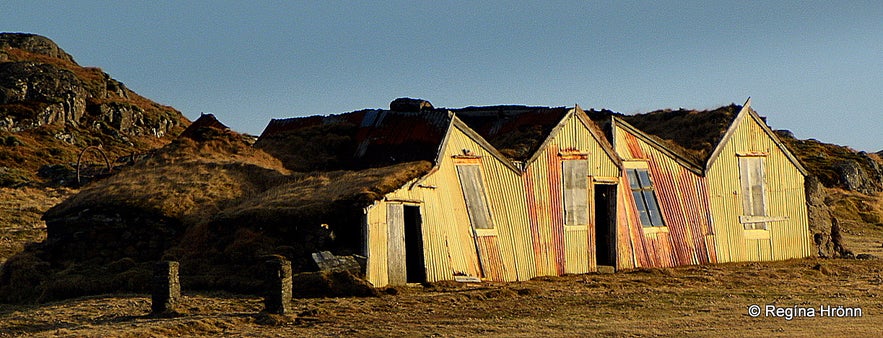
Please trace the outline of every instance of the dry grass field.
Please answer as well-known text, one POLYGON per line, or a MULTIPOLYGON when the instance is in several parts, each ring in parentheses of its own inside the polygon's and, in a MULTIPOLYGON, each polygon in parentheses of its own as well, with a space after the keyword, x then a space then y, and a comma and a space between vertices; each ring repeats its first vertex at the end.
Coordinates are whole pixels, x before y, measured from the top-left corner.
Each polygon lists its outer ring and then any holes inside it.
POLYGON ((685 335, 714 336, 731 333, 754 336, 876 336, 883 328, 882 276, 883 260, 836 260, 805 259, 781 262, 728 264, 644 270, 604 275, 594 274, 539 278, 526 282, 461 285, 453 283, 385 289, 381 297, 369 298, 294 299, 295 314, 287 318, 258 315, 262 307, 261 298, 223 294, 186 293, 182 316, 172 318, 149 318, 150 301, 148 295, 113 295, 75 299, 63 302, 28 306, 0 305, 0 336, 93 336, 97 337, 226 336, 569 336, 604 335, 627 336, 685 335), (763 312, 757 317, 748 316, 748 306, 753 304, 785 307, 814 307, 817 312, 815 317, 772 317, 763 312), (862 317, 820 317, 819 306, 862 308, 862 317))
POLYGON ((52 206, 60 202, 73 194, 75 190, 64 188, 21 188, 17 189, 0 187, 0 265, 17 252, 21 252, 26 244, 43 241, 46 236, 46 225, 40 218, 42 214, 52 206))

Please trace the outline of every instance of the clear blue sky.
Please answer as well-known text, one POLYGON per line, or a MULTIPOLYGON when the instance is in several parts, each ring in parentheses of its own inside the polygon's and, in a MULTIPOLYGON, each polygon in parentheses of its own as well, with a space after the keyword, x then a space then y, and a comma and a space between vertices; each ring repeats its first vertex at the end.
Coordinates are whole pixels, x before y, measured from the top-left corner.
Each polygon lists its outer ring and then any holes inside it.
POLYGON ((368 2, 304 1, 12 1, 0 2, 0 31, 37 33, 53 39, 82 65, 97 66, 142 95, 177 108, 192 120, 208 111, 236 130, 258 135, 272 118, 345 112, 365 108, 384 108, 397 96, 421 97, 443 107, 498 104, 567 105, 610 109, 626 113, 681 107, 707 109, 752 98, 753 106, 776 129, 790 129, 800 138, 813 138, 868 151, 883 150, 883 1, 641 1, 463 2, 435 1, 368 2))

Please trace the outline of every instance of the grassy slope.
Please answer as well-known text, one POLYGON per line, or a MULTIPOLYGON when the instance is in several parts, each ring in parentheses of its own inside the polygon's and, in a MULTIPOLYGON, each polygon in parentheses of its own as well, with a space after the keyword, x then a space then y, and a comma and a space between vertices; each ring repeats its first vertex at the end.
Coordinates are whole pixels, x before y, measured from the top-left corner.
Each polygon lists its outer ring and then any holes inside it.
POLYGON ((18 189, 6 188, 0 188, 0 263, 5 262, 8 258, 21 251, 28 244, 43 241, 46 236, 46 225, 40 218, 47 209, 75 193, 76 190, 61 188, 57 189, 53 188, 40 189, 34 188, 22 188, 18 189))

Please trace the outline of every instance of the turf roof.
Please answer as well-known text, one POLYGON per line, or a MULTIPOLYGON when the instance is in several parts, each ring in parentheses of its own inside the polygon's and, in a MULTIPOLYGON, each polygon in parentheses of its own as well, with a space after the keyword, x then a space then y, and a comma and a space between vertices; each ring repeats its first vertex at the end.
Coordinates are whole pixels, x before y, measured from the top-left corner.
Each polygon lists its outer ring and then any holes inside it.
POLYGON ((627 115, 607 110, 590 110, 586 113, 593 120, 600 124, 606 124, 610 117, 614 116, 628 123, 663 144, 670 150, 682 155, 702 168, 742 108, 740 105, 732 104, 709 110, 691 110, 682 108, 677 110, 667 109, 632 115, 627 115))
POLYGON ((460 119, 497 149, 502 154, 515 161, 525 161, 536 152, 555 127, 568 112, 569 108, 561 107, 552 108, 545 107, 513 106, 498 106, 470 107, 450 110, 460 119))
POLYGON ((374 168, 414 161, 434 161, 450 120, 447 110, 432 109, 419 112, 405 112, 385 110, 362 110, 343 114, 272 120, 254 146, 280 159, 288 169, 296 171, 335 170, 374 168))

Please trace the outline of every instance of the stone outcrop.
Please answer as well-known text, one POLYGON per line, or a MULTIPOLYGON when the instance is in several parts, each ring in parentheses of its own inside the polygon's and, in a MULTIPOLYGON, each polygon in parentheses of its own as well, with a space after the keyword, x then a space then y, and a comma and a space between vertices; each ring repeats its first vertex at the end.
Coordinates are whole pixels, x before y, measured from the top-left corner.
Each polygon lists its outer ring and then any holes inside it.
POLYGON ((174 108, 161 105, 142 97, 98 68, 81 66, 68 54, 49 39, 38 35, 18 33, 0 33, 0 139, 12 137, 24 140, 13 146, 0 144, 0 166, 30 172, 35 180, 39 166, 74 162, 79 151, 87 146, 103 146, 105 151, 117 156, 146 151, 168 142, 190 123, 174 108))
POLYGON ((16 132, 54 123, 63 123, 74 126, 90 123, 86 127, 115 129, 125 134, 164 137, 173 127, 181 125, 180 113, 169 107, 159 105, 141 97, 119 82, 97 68, 82 67, 75 62, 72 57, 47 38, 29 34, 2 33, 0 37, 0 62, 0 114, 5 115, 0 122, 0 130, 16 132))
POLYGON ((872 194, 876 192, 883 191, 883 169, 879 163, 873 159, 865 152, 858 152, 860 158, 856 161, 844 161, 837 163, 835 167, 839 175, 840 180, 846 189, 867 194, 872 194))
MULTIPOLYGON (((4 33, 0 35, 0 50, 4 50, 8 48, 17 48, 31 53, 43 55, 69 62, 74 62, 73 58, 59 47, 51 40, 45 37, 33 34, 15 33, 4 33)), ((0 61, 5 61, 6 53, 0 52, 0 61)))

